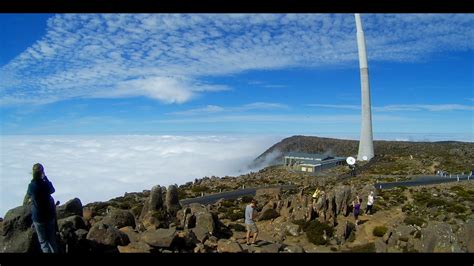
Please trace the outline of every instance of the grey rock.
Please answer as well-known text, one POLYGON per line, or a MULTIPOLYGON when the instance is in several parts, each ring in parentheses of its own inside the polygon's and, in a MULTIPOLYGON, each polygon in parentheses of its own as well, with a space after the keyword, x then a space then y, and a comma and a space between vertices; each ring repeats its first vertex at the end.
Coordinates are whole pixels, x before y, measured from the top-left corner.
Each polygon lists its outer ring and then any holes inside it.
POLYGON ((132 242, 130 243, 126 246, 118 246, 118 249, 120 253, 150 253, 152 249, 152 247, 146 243, 141 241, 137 242, 132 242))
POLYGON ((129 245, 130 241, 127 235, 116 228, 107 224, 101 223, 103 222, 98 222, 90 229, 87 235, 86 239, 94 242, 98 244, 110 247, 120 246, 124 246, 129 245))
POLYGON ((77 215, 73 215, 75 216, 72 216, 61 219, 58 220, 58 227, 60 232, 65 230, 67 228, 72 228, 74 231, 80 229, 86 229, 86 225, 82 217, 77 215))
POLYGON ((39 244, 35 230, 32 227, 32 220, 31 205, 24 205, 12 209, 7 212, 4 218, 2 228, 2 235, 0 238, 0 253, 41 253, 39 244))
POLYGON ((57 207, 57 219, 61 219, 76 215, 83 217, 83 207, 81 202, 79 198, 75 198, 73 199, 68 201, 64 204, 57 207))
POLYGON ((147 200, 146 200, 141 213, 139 217, 139 220, 143 220, 147 214, 148 215, 150 212, 157 211, 163 209, 163 192, 161 187, 157 185, 153 187, 147 200))
POLYGON ((177 237, 176 230, 170 229, 163 229, 159 228, 161 229, 150 229, 145 232, 141 235, 141 240, 153 247, 168 248, 173 244, 173 242, 177 237))
POLYGON ((113 210, 112 210, 106 215, 102 221, 103 223, 108 224, 117 228, 120 228, 130 226, 134 229, 136 225, 135 222, 135 218, 133 214, 129 211, 127 210, 115 209, 113 210))
POLYGON ((284 247, 284 251, 290 253, 304 253, 304 249, 300 246, 294 245, 291 245, 284 247))
POLYGON ((282 248, 283 247, 282 244, 276 243, 267 243, 269 244, 262 245, 260 246, 261 250, 261 253, 278 253, 282 248))
POLYGON ((84 229, 79 229, 75 231, 75 234, 78 240, 82 240, 87 238, 88 231, 84 229))
POLYGON ((461 248, 459 244, 456 236, 449 225, 444 223, 438 222, 429 223, 427 227, 421 230, 422 252, 460 252, 461 248))
POLYGON ((178 195, 178 190, 177 186, 173 185, 170 185, 168 188, 166 195, 166 198, 165 205, 169 213, 176 214, 177 211, 179 210, 180 206, 178 195))
POLYGON ((217 249, 218 253, 236 253, 243 252, 243 250, 240 244, 236 242, 229 240, 224 239, 220 239, 218 242, 217 249))
POLYGON ((293 223, 287 222, 288 223, 284 223, 286 233, 287 233, 291 235, 296 237, 301 235, 302 233, 303 235, 303 231, 299 225, 293 223))
POLYGON ((271 208, 266 208, 268 209, 262 209, 262 210, 258 218, 259 221, 268 220, 276 218, 280 215, 279 214, 275 209, 271 208))

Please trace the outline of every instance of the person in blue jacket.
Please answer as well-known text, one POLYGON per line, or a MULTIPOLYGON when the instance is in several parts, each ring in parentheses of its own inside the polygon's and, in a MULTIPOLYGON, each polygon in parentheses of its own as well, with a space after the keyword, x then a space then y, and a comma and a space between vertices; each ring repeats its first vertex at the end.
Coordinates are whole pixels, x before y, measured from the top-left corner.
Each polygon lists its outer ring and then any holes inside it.
POLYGON ((51 194, 55 192, 55 189, 44 173, 44 167, 38 163, 33 166, 33 173, 32 171, 33 178, 29 184, 27 193, 32 203, 32 216, 33 224, 37 234, 43 253, 58 253, 59 251, 58 245, 56 239, 57 221, 55 204, 51 194))

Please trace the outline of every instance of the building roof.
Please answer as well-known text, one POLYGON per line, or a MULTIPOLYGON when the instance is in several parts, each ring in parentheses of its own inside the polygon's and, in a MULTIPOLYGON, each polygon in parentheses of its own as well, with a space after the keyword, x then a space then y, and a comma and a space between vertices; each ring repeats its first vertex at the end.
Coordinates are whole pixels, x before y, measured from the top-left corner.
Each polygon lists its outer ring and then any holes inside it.
POLYGON ((345 157, 333 157, 325 155, 319 154, 302 153, 298 152, 291 152, 287 154, 283 157, 288 158, 288 157, 297 159, 302 162, 300 163, 309 164, 315 164, 316 162, 322 164, 332 163, 334 162, 343 161, 347 158, 345 157))
POLYGON ((290 152, 286 154, 285 153, 285 157, 295 157, 299 159, 314 160, 322 160, 334 158, 327 155, 313 153, 313 154, 308 153, 294 152, 290 152))

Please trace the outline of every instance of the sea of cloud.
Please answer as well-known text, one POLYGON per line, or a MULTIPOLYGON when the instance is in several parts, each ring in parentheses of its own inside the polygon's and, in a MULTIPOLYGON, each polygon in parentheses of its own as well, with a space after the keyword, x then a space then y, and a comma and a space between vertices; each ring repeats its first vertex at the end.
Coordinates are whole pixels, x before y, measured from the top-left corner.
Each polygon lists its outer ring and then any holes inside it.
MULTIPOLYGON (((52 196, 63 203, 77 196, 84 204, 95 201, 103 201, 122 195, 126 192, 142 191, 156 185, 182 184, 206 176, 234 176, 257 170, 266 165, 250 166, 253 160, 271 146, 286 136, 238 135, 204 135, 200 136, 190 135, 136 135, 90 136, 67 135, 57 136, 35 136, 17 135, 15 136, 0 136, 0 217, 3 217, 8 210, 21 204, 31 177, 31 166, 40 161, 45 167, 47 175, 57 190, 52 196)), ((430 141, 453 140, 473 142, 473 134, 421 134, 399 133, 377 133, 374 138, 382 140, 415 141, 430 141)), ((358 140, 358 134, 344 133, 321 133, 317 136, 358 140)))
POLYGON ((256 169, 248 169, 252 160, 282 138, 277 137, 247 136, 183 136, 167 135, 153 136, 138 135, 134 136, 1 136, 0 141, 0 217, 3 217, 8 210, 21 204, 31 178, 31 166, 39 161, 45 166, 46 174, 57 190, 52 196, 63 203, 77 196, 84 204, 95 201, 103 201, 122 195, 126 192, 142 191, 156 185, 182 184, 206 176, 240 175, 256 169))

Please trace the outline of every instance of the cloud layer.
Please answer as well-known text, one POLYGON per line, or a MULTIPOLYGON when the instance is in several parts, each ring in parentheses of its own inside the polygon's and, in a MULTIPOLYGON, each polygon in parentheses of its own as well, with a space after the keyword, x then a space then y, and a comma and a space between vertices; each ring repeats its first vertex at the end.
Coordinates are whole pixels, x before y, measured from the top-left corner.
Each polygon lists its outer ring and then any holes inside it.
POLYGON ((100 200, 107 200, 121 195, 125 192, 148 190, 154 185, 183 184, 196 178, 214 175, 218 176, 235 175, 249 171, 247 167, 250 162, 273 144, 280 139, 276 137, 222 136, 176 136, 163 136, 17 136, 1 136, 0 170, 0 217, 3 217, 7 210, 21 204, 31 177, 31 168, 34 163, 40 162, 45 165, 46 173, 56 187, 55 199, 64 202, 74 197, 78 197, 85 203, 100 200))
MULTIPOLYGON (((48 20, 45 36, 0 69, 0 102, 2 106, 28 103, 43 104, 73 98, 146 96, 165 103, 180 103, 187 102, 203 92, 212 92, 230 89, 224 85, 205 82, 209 77, 239 73, 250 70, 296 67, 317 67, 336 65, 356 66, 357 54, 353 16, 349 14, 326 15, 314 14, 193 14, 189 15, 169 14, 66 14, 55 16, 48 20)), ((447 50, 454 51, 471 50, 474 46, 474 16, 470 14, 400 14, 363 15, 363 24, 366 35, 369 59, 376 61, 411 61, 424 60, 434 53, 447 50)))

